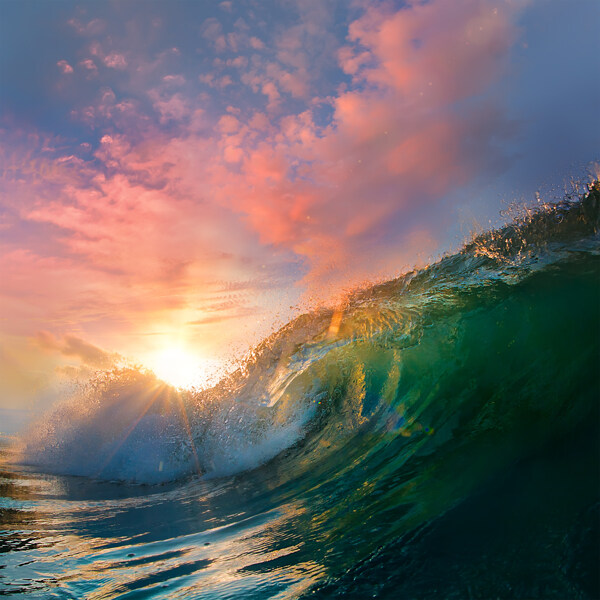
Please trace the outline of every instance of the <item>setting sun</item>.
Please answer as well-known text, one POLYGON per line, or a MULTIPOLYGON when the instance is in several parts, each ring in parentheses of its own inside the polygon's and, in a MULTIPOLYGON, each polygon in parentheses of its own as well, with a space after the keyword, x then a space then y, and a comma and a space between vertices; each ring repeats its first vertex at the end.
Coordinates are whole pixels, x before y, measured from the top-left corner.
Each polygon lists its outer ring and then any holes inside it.
POLYGON ((158 377, 174 387, 187 388, 195 386, 200 387, 205 387, 211 378, 211 370, 208 363, 213 361, 208 361, 180 347, 169 347, 156 353, 149 361, 149 366, 158 377))

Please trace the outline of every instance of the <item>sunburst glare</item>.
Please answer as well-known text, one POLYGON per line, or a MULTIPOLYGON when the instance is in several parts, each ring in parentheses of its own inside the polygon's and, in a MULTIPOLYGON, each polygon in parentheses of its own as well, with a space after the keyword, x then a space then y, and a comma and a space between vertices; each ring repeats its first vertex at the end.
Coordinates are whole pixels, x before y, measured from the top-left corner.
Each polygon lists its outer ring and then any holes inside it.
POLYGON ((160 379, 177 388, 187 388, 196 387, 203 388, 208 387, 215 377, 216 361, 204 358, 180 346, 169 346, 153 354, 148 361, 148 366, 160 379))

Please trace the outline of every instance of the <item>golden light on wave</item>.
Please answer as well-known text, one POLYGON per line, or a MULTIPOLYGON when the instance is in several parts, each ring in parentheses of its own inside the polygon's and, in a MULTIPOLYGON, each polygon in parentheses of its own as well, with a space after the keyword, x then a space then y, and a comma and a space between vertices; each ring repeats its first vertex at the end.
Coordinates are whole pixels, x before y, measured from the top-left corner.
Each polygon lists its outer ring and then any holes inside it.
POLYGON ((207 360, 181 347, 172 346, 158 351, 148 361, 148 365, 158 378, 175 387, 182 388, 198 387, 203 388, 214 382, 215 366, 214 361, 207 360))

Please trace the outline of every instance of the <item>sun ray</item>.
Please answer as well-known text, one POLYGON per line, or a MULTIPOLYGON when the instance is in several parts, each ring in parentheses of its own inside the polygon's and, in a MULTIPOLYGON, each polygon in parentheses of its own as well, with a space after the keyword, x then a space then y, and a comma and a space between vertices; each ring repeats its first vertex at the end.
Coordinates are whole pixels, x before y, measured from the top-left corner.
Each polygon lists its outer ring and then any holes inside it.
POLYGON ((181 415, 184 427, 190 441, 191 446, 195 465, 196 471, 198 475, 202 475, 202 474, 195 444, 192 434, 188 416, 184 401, 181 395, 182 394, 178 394, 178 403, 181 411, 181 415))
POLYGON ((110 452, 108 456, 99 469, 94 475, 94 477, 99 477, 134 430, 164 389, 169 387, 162 382, 156 385, 156 391, 151 395, 149 399, 144 405, 140 414, 131 425, 125 434, 115 447, 112 452, 110 452))

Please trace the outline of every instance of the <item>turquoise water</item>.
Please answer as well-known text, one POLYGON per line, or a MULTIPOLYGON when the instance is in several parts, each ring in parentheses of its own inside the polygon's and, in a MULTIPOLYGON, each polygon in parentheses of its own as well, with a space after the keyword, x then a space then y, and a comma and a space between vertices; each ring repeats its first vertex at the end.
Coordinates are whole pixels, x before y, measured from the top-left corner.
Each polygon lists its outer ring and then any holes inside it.
POLYGON ((499 231, 489 232, 432 267, 356 293, 342 309, 303 315, 259 346, 245 365, 213 389, 198 393, 174 391, 147 374, 125 369, 100 375, 77 395, 56 408, 19 440, 3 440, 0 484, 0 595, 17 594, 36 598, 598 598, 600 593, 598 566, 600 487, 599 407, 600 377, 600 194, 597 189, 584 198, 542 208, 499 231))

